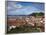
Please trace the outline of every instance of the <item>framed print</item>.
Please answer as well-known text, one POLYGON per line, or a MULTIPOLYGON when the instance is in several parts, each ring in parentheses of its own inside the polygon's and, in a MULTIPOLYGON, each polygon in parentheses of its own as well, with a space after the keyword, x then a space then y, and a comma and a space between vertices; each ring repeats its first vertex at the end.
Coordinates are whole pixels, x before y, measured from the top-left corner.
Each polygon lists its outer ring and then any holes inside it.
POLYGON ((45 13, 44 6, 44 2, 30 2, 18 1, 6 1, 6 14, 7 18, 6 23, 6 32, 7 34, 18 33, 31 33, 44 32, 45 28, 44 25, 45 27, 45 15, 44 17, 45 13))

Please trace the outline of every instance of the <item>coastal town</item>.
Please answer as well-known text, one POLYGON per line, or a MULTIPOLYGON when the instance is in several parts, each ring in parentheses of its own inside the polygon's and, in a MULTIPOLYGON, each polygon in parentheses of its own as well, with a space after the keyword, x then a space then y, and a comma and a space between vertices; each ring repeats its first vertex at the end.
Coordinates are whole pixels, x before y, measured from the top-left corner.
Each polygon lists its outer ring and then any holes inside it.
POLYGON ((30 16, 15 16, 17 17, 12 18, 14 17, 8 19, 8 26, 9 26, 8 30, 9 32, 12 28, 15 29, 17 27, 21 27, 25 26, 32 27, 32 28, 39 27, 36 29, 39 29, 41 33, 42 32, 44 31, 44 25, 45 19, 44 21, 45 17, 43 16, 36 16, 38 17, 30 16))
POLYGON ((7 29, 6 33, 9 33, 7 34, 12 33, 30 33, 41 32, 45 32, 45 13, 44 10, 45 12, 44 7, 44 3, 38 2, 26 2, 22 1, 24 2, 19 1, 21 2, 17 1, 18 2, 14 1, 16 2, 12 1, 13 2, 9 1, 11 2, 8 1, 6 6, 7 10, 7 27, 6 25, 7 29))

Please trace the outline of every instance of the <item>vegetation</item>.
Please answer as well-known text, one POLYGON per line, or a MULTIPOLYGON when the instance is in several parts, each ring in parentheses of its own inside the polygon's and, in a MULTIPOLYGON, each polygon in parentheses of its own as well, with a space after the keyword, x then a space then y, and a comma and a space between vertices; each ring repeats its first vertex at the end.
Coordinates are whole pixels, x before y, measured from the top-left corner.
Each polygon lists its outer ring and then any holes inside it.
MULTIPOLYGON (((25 26, 19 26, 21 27, 12 28, 9 32, 7 29, 7 33, 24 33, 35 32, 40 32, 40 27, 38 30, 38 28, 35 24, 35 27, 29 26, 23 25, 25 26)), ((40 12, 41 13, 32 13, 31 15, 36 17, 39 16, 44 16, 44 13, 40 12)), ((7 28, 8 30, 8 27, 7 28)))
POLYGON ((44 16, 44 13, 40 12, 41 13, 32 13, 31 15, 36 17, 39 16, 44 16))
POLYGON ((40 32, 39 28, 38 30, 37 28, 39 27, 34 28, 30 26, 31 27, 27 26, 22 26, 24 27, 17 27, 14 29, 12 29, 6 33, 25 33, 36 32, 40 32))

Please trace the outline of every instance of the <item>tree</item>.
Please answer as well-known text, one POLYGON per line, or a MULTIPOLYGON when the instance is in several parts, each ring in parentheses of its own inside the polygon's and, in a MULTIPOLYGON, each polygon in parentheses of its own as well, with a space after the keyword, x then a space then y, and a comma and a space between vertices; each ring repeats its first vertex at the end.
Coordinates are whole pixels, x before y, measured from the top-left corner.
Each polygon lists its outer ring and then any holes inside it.
POLYGON ((44 16, 44 13, 40 12, 41 13, 32 13, 31 15, 36 17, 39 16, 44 16))

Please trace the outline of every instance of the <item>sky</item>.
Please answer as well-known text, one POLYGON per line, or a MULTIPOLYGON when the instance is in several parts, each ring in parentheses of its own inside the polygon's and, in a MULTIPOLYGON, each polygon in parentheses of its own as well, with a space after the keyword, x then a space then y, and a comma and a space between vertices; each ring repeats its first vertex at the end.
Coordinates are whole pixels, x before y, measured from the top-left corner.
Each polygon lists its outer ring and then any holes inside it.
POLYGON ((44 12, 44 3, 32 2, 18 2, 12 1, 14 2, 10 1, 9 3, 9 0, 7 4, 9 5, 7 5, 8 11, 8 15, 27 15, 31 14, 35 12, 39 12, 37 13, 41 12, 44 12))

